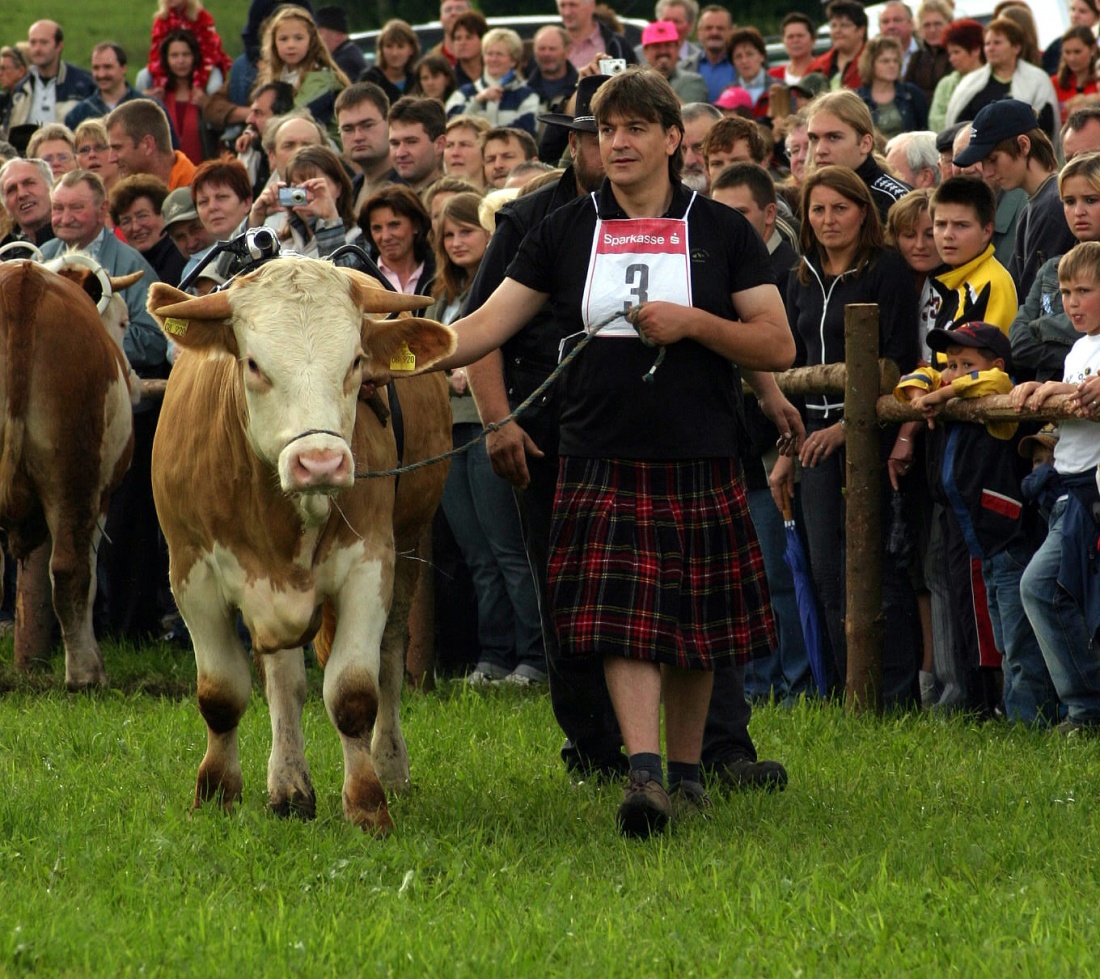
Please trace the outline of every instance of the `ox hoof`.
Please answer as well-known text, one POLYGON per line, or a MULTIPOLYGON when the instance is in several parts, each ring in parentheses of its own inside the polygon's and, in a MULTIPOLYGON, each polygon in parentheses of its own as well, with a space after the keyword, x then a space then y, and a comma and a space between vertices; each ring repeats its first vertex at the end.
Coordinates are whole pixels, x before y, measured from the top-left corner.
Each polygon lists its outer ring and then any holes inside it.
POLYGON ((84 678, 66 678, 66 688, 69 693, 81 693, 105 689, 107 685, 106 677, 103 675, 84 678))
POLYGON ((385 794, 380 783, 375 780, 364 779, 357 782, 346 783, 343 795, 343 807, 345 816, 350 822, 375 835, 384 835, 394 828, 388 809, 385 794))
POLYGON ((379 808, 372 811, 360 810, 356 812, 350 812, 345 805, 345 814, 350 821, 356 825, 366 833, 376 836, 386 836, 393 830, 394 825, 388 811, 388 806, 384 804, 379 808))
POLYGON ((224 811, 228 812, 242 799, 242 779, 240 771, 226 771, 220 772, 201 768, 197 780, 194 800, 192 810, 198 809, 206 803, 213 801, 224 811))
POLYGON ((316 805, 314 792, 310 790, 309 794, 293 793, 279 797, 273 797, 269 800, 268 807, 275 815, 281 818, 288 818, 293 817, 306 821, 313 820, 316 815, 316 805))

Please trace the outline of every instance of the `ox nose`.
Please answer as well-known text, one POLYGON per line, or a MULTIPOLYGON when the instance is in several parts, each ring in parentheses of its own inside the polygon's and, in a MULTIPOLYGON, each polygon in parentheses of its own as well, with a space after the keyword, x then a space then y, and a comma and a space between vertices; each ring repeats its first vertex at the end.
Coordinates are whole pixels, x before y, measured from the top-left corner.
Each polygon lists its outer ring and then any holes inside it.
POLYGON ((345 486, 349 481, 350 469, 347 453, 332 449, 321 449, 295 452, 290 461, 290 475, 296 489, 301 489, 345 486))

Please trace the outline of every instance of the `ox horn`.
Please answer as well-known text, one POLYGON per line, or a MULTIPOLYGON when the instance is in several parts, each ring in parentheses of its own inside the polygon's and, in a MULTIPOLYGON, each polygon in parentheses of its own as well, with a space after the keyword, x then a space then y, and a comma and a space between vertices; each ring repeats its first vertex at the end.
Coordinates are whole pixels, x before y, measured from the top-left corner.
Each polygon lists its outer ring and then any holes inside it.
POLYGON ((163 318, 176 318, 184 320, 220 320, 232 318, 232 311, 228 295, 225 291, 210 293, 204 297, 193 298, 154 309, 156 316, 163 318))
POLYGON ((388 290, 370 276, 358 270, 340 266, 339 271, 346 275, 351 281, 352 299, 364 313, 388 313, 421 309, 432 304, 431 297, 419 295, 408 295, 388 290))
POLYGON ((143 270, 139 270, 122 276, 108 276, 108 280, 113 291, 117 292, 127 288, 141 279, 144 274, 143 270))

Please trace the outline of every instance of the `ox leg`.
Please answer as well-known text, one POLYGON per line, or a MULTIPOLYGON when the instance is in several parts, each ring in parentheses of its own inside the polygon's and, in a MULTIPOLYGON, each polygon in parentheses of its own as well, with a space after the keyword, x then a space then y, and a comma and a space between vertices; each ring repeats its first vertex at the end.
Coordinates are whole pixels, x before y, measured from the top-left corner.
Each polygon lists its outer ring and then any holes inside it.
POLYGON ((70 690, 106 685, 106 676, 102 654, 95 638, 93 626, 93 606, 96 588, 96 546, 100 537, 98 529, 93 527, 88 542, 88 535, 66 527, 62 524, 56 530, 49 569, 53 588, 53 606, 60 625, 66 657, 66 684, 70 690))
POLYGON ((236 633, 234 614, 224 604, 213 576, 206 570, 196 566, 183 589, 176 589, 178 606, 190 633, 196 657, 198 706, 207 726, 207 749, 198 769, 194 802, 195 808, 212 799, 228 810, 242 797, 242 780, 238 743, 238 725, 248 703, 251 685, 251 675, 249 657, 236 633))
POLYGON ((370 739, 379 708, 379 651, 388 605, 386 562, 380 559, 366 563, 349 578, 336 603, 336 627, 330 655, 325 667, 323 692, 327 711, 340 736, 344 756, 345 776, 343 790, 343 805, 346 818, 366 831, 382 834, 392 829, 385 793, 372 759, 370 739))
POLYGON ((298 647, 264 655, 259 658, 272 727, 272 746, 268 767, 269 808, 279 816, 295 816, 311 820, 315 815, 315 796, 305 755, 301 719, 307 692, 306 673, 302 648, 298 647))
POLYGON ((50 593, 49 570, 50 545, 47 541, 37 547, 18 563, 15 608, 14 659, 16 667, 26 672, 36 666, 49 665, 53 619, 50 609, 50 593))

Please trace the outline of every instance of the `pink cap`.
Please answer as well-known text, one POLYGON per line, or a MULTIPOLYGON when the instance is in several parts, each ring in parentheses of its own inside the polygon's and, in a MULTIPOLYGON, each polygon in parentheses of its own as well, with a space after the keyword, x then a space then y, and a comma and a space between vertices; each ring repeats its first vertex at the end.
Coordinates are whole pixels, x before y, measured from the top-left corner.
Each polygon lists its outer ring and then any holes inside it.
POLYGON ((721 109, 736 110, 742 108, 752 108, 753 101, 749 92, 740 86, 732 85, 724 89, 714 104, 721 109))
POLYGON ((675 23, 669 21, 657 21, 647 25, 642 33, 642 45, 646 46, 651 44, 671 42, 679 43, 679 38, 675 23))

